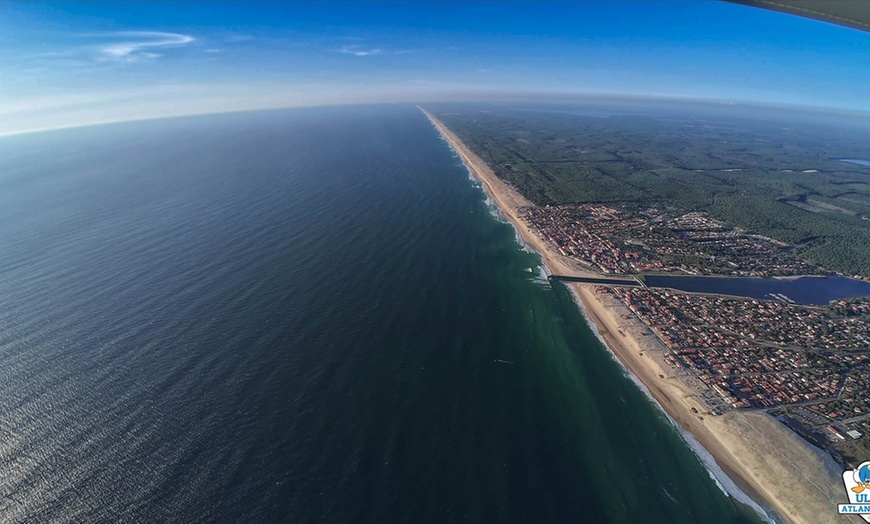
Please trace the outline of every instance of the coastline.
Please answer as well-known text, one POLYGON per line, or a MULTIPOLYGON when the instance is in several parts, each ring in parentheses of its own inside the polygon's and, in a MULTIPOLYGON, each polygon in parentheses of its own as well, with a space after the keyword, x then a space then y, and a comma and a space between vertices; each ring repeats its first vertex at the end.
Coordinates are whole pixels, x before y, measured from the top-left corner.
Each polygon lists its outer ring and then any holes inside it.
POLYGON ((486 192, 502 213, 513 225, 524 244, 540 255, 546 270, 551 274, 578 277, 603 278, 601 274, 584 268, 567 257, 555 252, 521 219, 520 210, 527 207, 533 207, 533 204, 517 191, 497 177, 490 167, 466 147, 457 136, 426 110, 417 106, 427 117, 459 156, 472 174, 483 186, 486 192))
MULTIPOLYGON (((592 284, 566 283, 584 314, 607 347, 633 378, 640 382, 655 402, 683 432, 683 436, 727 492, 737 500, 756 509, 763 509, 780 521, 796 524, 851 521, 840 517, 830 503, 831 496, 843 496, 841 481, 828 471, 821 453, 766 413, 730 411, 720 416, 711 415, 702 398, 705 387, 664 362, 665 348, 653 335, 645 335, 646 328, 628 309, 612 296, 596 294, 592 284), (711 457, 707 460, 690 440, 694 440, 711 457)), ((534 205, 517 191, 497 177, 491 168, 471 151, 442 123, 426 110, 418 106, 461 159, 502 213, 514 226, 523 243, 538 253, 549 274, 584 277, 602 277, 598 273, 585 269, 555 251, 521 219, 521 209, 534 205)))

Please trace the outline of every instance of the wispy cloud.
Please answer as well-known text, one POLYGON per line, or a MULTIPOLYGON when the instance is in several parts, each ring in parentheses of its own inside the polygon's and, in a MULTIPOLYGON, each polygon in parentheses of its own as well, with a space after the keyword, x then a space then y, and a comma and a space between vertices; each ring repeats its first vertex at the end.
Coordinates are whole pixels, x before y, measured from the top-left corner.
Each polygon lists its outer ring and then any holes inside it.
POLYGON ((382 49, 378 48, 365 48, 360 46, 354 45, 346 45, 341 47, 338 51, 339 53, 352 55, 354 56, 361 57, 377 55, 382 54, 382 49))
POLYGON ((126 40, 105 45, 100 48, 100 53, 106 58, 127 61, 134 61, 144 58, 156 58, 162 55, 151 50, 158 48, 175 47, 188 44, 196 40, 192 36, 176 33, 145 31, 131 31, 129 32, 115 32, 102 35, 107 37, 122 38, 126 40))
POLYGON ((338 53, 361 57, 380 55, 401 55, 413 53, 414 49, 393 49, 381 47, 376 47, 353 44, 354 45, 344 45, 336 50, 338 53))

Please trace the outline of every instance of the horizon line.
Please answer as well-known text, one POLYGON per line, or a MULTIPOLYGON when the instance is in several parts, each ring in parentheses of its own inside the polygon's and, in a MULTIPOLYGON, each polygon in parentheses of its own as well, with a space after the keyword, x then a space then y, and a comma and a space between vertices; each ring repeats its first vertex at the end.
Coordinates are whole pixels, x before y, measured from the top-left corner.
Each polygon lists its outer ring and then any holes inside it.
POLYGON ((618 93, 558 93, 541 91, 509 95, 494 94, 488 98, 476 98, 472 97, 455 99, 448 98, 432 99, 424 101, 385 101, 331 102, 291 105, 278 105, 264 108, 182 112, 157 116, 111 119, 5 132, 0 132, 0 139, 16 136, 80 128, 125 123, 154 121, 186 117, 258 112, 280 110, 326 107, 396 105, 420 106, 425 104, 470 103, 490 104, 497 103, 564 103, 608 99, 619 99, 652 102, 689 102, 721 106, 743 106, 785 110, 791 109, 811 113, 819 113, 835 116, 865 117, 870 119, 870 110, 762 101, 712 98, 693 96, 665 95, 641 95, 618 93), (544 100, 532 100, 536 95, 544 100))

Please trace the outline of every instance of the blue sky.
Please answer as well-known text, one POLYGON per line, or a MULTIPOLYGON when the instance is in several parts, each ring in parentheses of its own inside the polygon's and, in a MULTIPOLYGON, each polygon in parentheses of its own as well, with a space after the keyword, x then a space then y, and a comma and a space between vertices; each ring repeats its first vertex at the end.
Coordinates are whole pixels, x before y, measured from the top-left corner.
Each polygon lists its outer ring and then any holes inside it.
POLYGON ((870 110, 870 34, 817 21, 717 1, 679 2, 339 3, 130 3, 0 3, 0 134, 109 121, 210 112, 343 103, 397 102, 600 94, 683 97, 870 110))

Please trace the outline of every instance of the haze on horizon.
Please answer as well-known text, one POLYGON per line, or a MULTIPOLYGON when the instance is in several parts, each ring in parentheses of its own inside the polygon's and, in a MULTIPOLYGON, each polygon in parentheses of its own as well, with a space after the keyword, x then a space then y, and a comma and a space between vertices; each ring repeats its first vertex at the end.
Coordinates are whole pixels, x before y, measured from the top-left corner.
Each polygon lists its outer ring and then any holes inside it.
POLYGON ((179 3, 1 3, 0 19, 0 135, 96 123, 206 113, 317 105, 474 100, 566 100, 597 95, 701 100, 826 108, 849 112, 870 112, 865 86, 870 85, 870 71, 859 66, 870 59, 870 34, 818 21, 717 1, 690 2, 464 3, 179 3))

